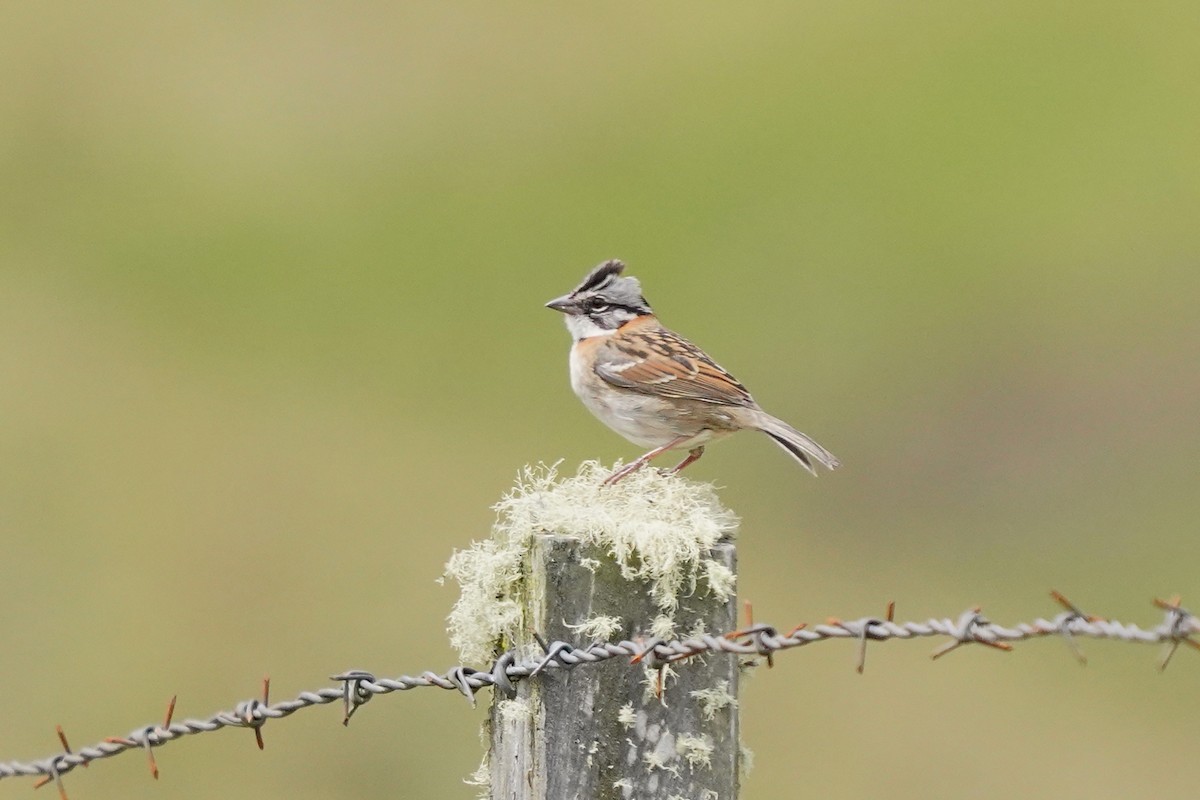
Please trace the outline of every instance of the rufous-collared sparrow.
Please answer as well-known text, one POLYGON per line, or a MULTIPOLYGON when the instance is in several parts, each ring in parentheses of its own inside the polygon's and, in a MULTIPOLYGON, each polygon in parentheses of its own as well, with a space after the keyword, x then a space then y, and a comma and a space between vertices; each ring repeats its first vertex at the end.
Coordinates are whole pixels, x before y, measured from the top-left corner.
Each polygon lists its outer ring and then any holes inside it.
POLYGON ((612 474, 604 483, 615 483, 669 449, 687 449, 690 453, 672 471, 677 472, 701 457, 707 443, 746 428, 764 432, 815 476, 813 461, 833 470, 840 462, 813 439, 762 410, 743 385, 689 340, 662 326, 642 294, 637 278, 620 276, 625 264, 611 259, 596 266, 573 291, 545 305, 566 314, 566 325, 574 339, 569 362, 572 388, 588 409, 603 422, 633 443, 654 449, 612 474))

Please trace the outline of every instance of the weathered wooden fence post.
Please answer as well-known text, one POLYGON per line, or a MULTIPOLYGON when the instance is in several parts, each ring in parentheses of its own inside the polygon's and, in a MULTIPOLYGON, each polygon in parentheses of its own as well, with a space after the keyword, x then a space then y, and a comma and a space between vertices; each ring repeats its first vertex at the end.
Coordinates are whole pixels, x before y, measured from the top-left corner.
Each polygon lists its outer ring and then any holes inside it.
MULTIPOLYGON (((656 696, 657 675, 620 658, 571 670, 548 670, 519 683, 515 701, 496 693, 491 711, 491 800, 621 800, 681 797, 697 800, 736 800, 739 782, 738 663, 731 655, 715 654, 676 663, 664 677, 661 697, 656 696)), ((571 536, 545 534, 535 537, 527 565, 522 628, 516 645, 531 645, 534 633, 587 646, 586 636, 566 626, 602 616, 620 618, 620 629, 609 640, 644 636, 661 610, 652 598, 649 583, 624 578, 621 569, 605 549, 571 536)), ((731 593, 723 598, 702 589, 682 598, 674 617, 677 631, 725 632, 736 627, 736 601, 731 593)), ((736 554, 733 544, 722 542, 712 548, 707 556, 734 573, 736 554)))

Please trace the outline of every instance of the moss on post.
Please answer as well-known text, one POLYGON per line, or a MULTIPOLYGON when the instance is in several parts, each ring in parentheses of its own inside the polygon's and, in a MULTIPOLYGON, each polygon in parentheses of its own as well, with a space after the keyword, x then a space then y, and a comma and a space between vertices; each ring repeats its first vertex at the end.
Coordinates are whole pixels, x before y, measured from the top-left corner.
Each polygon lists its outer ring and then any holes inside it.
MULTIPOLYGON (((533 634, 586 646, 592 641, 730 630, 735 625, 733 515, 720 505, 711 486, 645 469, 612 488, 599 486, 609 471, 590 461, 575 476, 559 480, 553 468, 527 469, 515 489, 497 506, 498 518, 492 538, 454 555, 446 572, 463 584, 463 593, 451 616, 451 634, 466 660, 484 663, 499 650, 516 647, 527 656, 540 651, 533 634)), ((679 797, 732 800, 737 794, 738 728, 736 659, 720 655, 679 663, 661 673, 617 659, 575 670, 547 670, 533 680, 519 682, 517 699, 494 698, 490 724, 490 769, 476 776, 495 799, 679 797)))

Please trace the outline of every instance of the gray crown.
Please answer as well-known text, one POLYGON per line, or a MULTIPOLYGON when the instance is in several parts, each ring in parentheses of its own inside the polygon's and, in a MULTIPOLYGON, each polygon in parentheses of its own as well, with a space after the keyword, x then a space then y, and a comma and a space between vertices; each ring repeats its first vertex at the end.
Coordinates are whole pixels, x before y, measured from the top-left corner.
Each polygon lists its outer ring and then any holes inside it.
POLYGON ((601 297, 610 304, 627 308, 643 313, 652 313, 649 305, 642 294, 640 283, 636 277, 619 277, 625 268, 625 264, 621 260, 613 259, 598 264, 571 293, 572 299, 586 294, 601 297))

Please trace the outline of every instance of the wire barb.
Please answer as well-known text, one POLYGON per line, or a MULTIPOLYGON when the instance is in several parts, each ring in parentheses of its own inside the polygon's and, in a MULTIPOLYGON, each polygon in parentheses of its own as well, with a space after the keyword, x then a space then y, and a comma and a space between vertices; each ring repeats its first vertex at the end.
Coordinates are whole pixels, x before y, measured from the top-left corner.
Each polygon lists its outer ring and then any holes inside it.
POLYGON ((638 639, 638 651, 630 660, 631 665, 640 664, 643 660, 647 660, 647 666, 657 669, 660 665, 660 658, 656 649, 660 644, 665 644, 665 640, 659 637, 652 637, 647 640, 638 639))
POLYGON ((955 640, 937 648, 931 653, 931 658, 935 660, 949 653, 966 644, 976 643, 1007 652, 1013 651, 1012 645, 1005 642, 997 641, 989 631, 991 624, 981 613, 981 608, 976 606, 961 615, 953 633, 955 640))
POLYGON ((460 665, 451 669, 445 676, 462 692, 469 702, 472 708, 476 708, 475 693, 475 689, 469 684, 468 677, 477 671, 472 668, 460 665))
POLYGON ((563 664, 561 658, 563 654, 571 652, 575 647, 565 642, 557 641, 547 647, 539 635, 538 640, 547 654, 538 662, 536 666, 530 674, 531 677, 538 675, 544 668, 553 663, 563 664))
MULTIPOLYGON (((885 634, 870 631, 872 626, 882 626, 885 622, 894 623, 895 601, 889 601, 885 612, 885 620, 875 619, 869 618, 853 625, 859 629, 856 634, 859 639, 858 657, 856 663, 856 671, 859 675, 864 674, 867 644, 868 640, 880 640, 888 638, 885 634)), ((845 627, 847 626, 839 621, 835 624, 845 627)), ((855 633, 853 629, 848 628, 851 633, 855 633)))
POLYGON ((357 709, 371 699, 374 695, 363 687, 367 684, 373 684, 376 679, 374 674, 364 670, 350 670, 331 677, 331 680, 343 681, 343 687, 342 693, 344 713, 342 724, 347 727, 350 719, 357 709))
POLYGON ((159 771, 155 756, 153 752, 153 744, 151 738, 154 728, 146 728, 139 743, 145 751, 148 761, 148 765, 152 776, 155 780, 159 780, 159 771))
MULTIPOLYGON (((48 766, 50 771, 32 785, 35 790, 53 781, 57 786, 60 800, 68 800, 64 785, 57 767, 57 759, 53 758, 48 766)), ((56 725, 56 732, 63 749, 65 755, 69 756, 73 754, 61 725, 56 725)), ((85 761, 82 766, 88 767, 89 763, 85 761)))
POLYGON ((55 783, 59 794, 60 800, 69 800, 62 779, 62 774, 58 766, 56 759, 52 759, 47 766, 48 773, 46 776, 35 783, 33 788, 36 789, 51 782, 55 783))
POLYGON ((1171 633, 1159 666, 1160 671, 1165 671, 1180 644, 1186 644, 1195 649, 1200 649, 1200 643, 1190 638, 1191 633, 1196 632, 1196 624, 1195 617, 1186 609, 1181 607, 1182 597, 1174 594, 1168 601, 1156 597, 1153 601, 1154 605, 1166 612, 1165 624, 1171 633))
POLYGON ((492 681, 492 686, 500 690, 509 699, 515 698, 517 691, 507 671, 516 663, 516 656, 511 650, 502 654, 494 663, 489 673, 492 681))
POLYGON ((1072 622, 1079 621, 1090 623, 1102 621, 1101 617, 1087 614, 1056 590, 1051 590, 1050 596, 1065 609, 1067 613, 1063 615, 1060 624, 1061 635, 1064 642, 1081 666, 1087 666, 1087 658, 1079 644, 1075 639, 1070 627, 1072 622))

